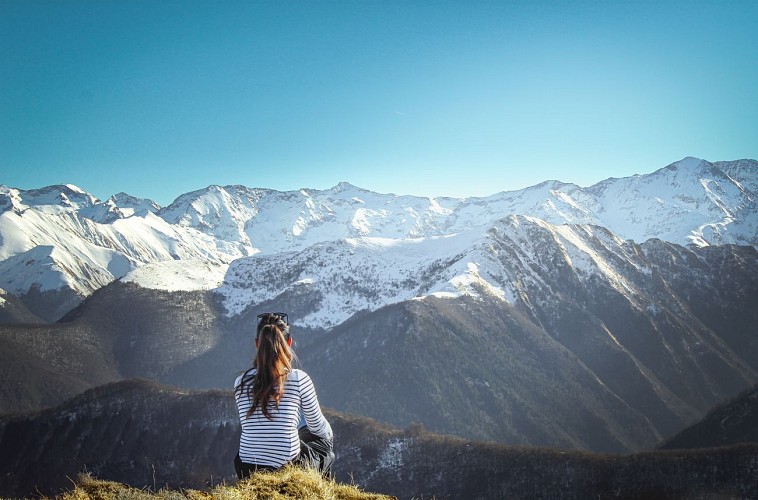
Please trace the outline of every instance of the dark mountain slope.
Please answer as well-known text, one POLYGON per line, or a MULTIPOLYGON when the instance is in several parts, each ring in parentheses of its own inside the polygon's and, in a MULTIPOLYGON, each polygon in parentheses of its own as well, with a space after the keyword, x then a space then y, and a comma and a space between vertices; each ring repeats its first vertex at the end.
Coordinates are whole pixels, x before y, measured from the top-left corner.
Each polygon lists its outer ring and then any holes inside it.
POLYGON ((656 431, 649 421, 607 389, 572 353, 512 307, 487 299, 462 298, 454 301, 432 297, 386 307, 378 311, 354 318, 324 335, 300 357, 317 383, 323 404, 399 425, 419 422, 435 432, 516 444, 530 444, 612 451, 620 451, 654 443, 656 431))
MULTIPOLYGON (((24 306, 28 310, 34 315, 46 322, 53 322, 58 320, 69 311, 78 306, 85 298, 69 288, 65 287, 58 290, 40 290, 40 286, 34 285, 27 292, 18 294, 18 299, 24 306)), ((12 256, 8 261, 17 258, 12 256)))
MULTIPOLYGON (((31 411, 56 405, 92 387, 91 383, 73 376, 58 371, 49 366, 47 362, 29 353, 19 354, 15 345, 0 340, 0 404, 0 414, 31 411)), ((102 378, 107 381, 107 376, 102 378)))
MULTIPOLYGON (((199 359, 217 344, 220 336, 220 313, 214 295, 207 292, 165 292, 145 289, 129 283, 114 282, 96 292, 57 323, 46 325, 0 325, 0 344, 5 362, 0 369, 6 375, 0 412, 23 411, 53 406, 85 389, 123 378, 139 376, 177 385, 196 386, 197 381, 213 377, 191 372, 199 359)), ((215 368, 225 375, 225 380, 233 379, 237 367, 229 369, 228 360, 221 358, 204 364, 204 368, 215 368)))
POLYGON ((0 289, 0 324, 15 324, 19 323, 36 324, 43 324, 45 321, 30 311, 23 303, 23 302, 13 295, 6 292, 0 289))
POLYGON ((506 279, 518 279, 520 294, 515 306, 572 352, 619 397, 646 415, 665 436, 695 419, 720 401, 737 393, 758 379, 758 352, 752 341, 736 339, 753 336, 758 295, 751 292, 758 289, 758 253, 754 248, 725 246, 711 249, 689 249, 655 240, 638 245, 630 241, 622 241, 602 227, 578 226, 557 231, 545 225, 527 224, 520 218, 507 218, 492 229, 492 252, 502 263, 506 279), (581 262, 588 253, 578 254, 561 231, 569 230, 583 234, 594 263, 581 262), (730 317, 729 325, 700 319, 716 310, 730 317), (700 310, 705 296, 712 298, 707 309, 700 310), (745 292, 730 294, 727 289, 737 289, 745 292), (742 342, 744 348, 736 350, 737 342, 742 342), (732 283, 725 281, 724 275, 731 276, 732 283))
MULTIPOLYGON (((733 246, 707 247, 691 253, 675 245, 656 240, 652 240, 641 245, 647 256, 655 264, 661 279, 666 281, 670 290, 675 292, 686 306, 686 313, 691 314, 702 325, 718 335, 718 340, 724 343, 730 351, 739 354, 744 362, 758 372, 758 337, 756 327, 758 323, 758 275, 755 270, 758 265, 758 252, 752 247, 733 246)), ((712 339, 699 339, 701 344, 690 346, 695 349, 703 349, 702 344, 712 339)))
POLYGON ((670 435, 704 414, 709 408, 758 380, 753 342, 745 339, 738 350, 735 337, 753 338, 756 295, 751 291, 758 287, 758 253, 751 247, 721 247, 707 251, 691 250, 653 240, 641 245, 620 241, 602 227, 555 229, 512 216, 493 228, 489 254, 501 262, 504 283, 518 281, 520 294, 512 307, 482 292, 480 298, 430 299, 408 302, 359 315, 332 330, 301 356, 317 378, 324 377, 325 404, 404 426, 419 420, 435 431, 505 442, 587 447, 596 450, 612 450, 646 427, 652 430, 636 449, 652 446, 656 436, 670 435), (601 272, 575 261, 582 257, 567 251, 567 230, 591 232, 588 249, 605 270, 601 272), (702 322, 699 297, 712 296, 711 310, 729 310, 729 325, 702 322), (590 436, 565 420, 574 411, 592 416, 575 419, 579 427, 594 419, 590 436), (571 438, 559 437, 566 427, 571 438), (419 304, 434 304, 432 311, 419 304))
POLYGON ((758 384, 733 399, 718 406, 709 412, 704 419, 663 442, 658 448, 662 449, 704 448, 733 445, 740 443, 758 443, 758 384))
MULTIPOLYGON (((624 455, 601 455, 533 448, 517 448, 434 435, 416 428, 400 432, 366 419, 327 411, 336 435, 336 473, 338 481, 355 483, 368 490, 387 493, 404 498, 543 498, 566 499, 595 498, 752 498, 758 494, 758 445, 697 451, 677 451, 624 455)), ((201 488, 225 480, 234 481, 232 459, 236 451, 239 429, 231 391, 188 392, 134 379, 93 389, 53 410, 33 414, 0 418, 0 449, 15 451, 0 454, 0 497, 47 494, 71 487, 70 478, 85 468, 98 477, 122 482, 138 487, 168 486, 201 488)))
POLYGON ((222 310, 211 292, 170 292, 158 290, 148 290, 131 283, 115 282, 95 293, 80 306, 62 319, 61 323, 70 323, 87 332, 105 346, 116 362, 119 372, 123 378, 142 377, 176 384, 193 385, 175 374, 182 365, 200 356, 214 347, 218 342, 221 335, 219 320, 222 310))
POLYGON ((32 410, 56 405, 90 387, 120 379, 115 361, 104 343, 88 329, 75 324, 52 324, 48 325, 0 325, 0 373, 2 377, 0 388, 0 412, 7 413, 32 410))
MULTIPOLYGON (((226 456, 219 453, 207 453, 209 448, 217 447, 219 432, 230 453, 236 418, 226 396, 214 393, 192 397, 189 393, 143 381, 125 381, 92 389, 52 410, 26 416, 6 417, 0 420, 2 449, 15 451, 1 455, 2 495, 32 494, 36 485, 42 493, 53 493, 84 468, 100 477, 142 485, 153 484, 153 466, 159 482, 183 486, 187 477, 209 479, 213 476, 229 475, 233 454, 226 456)), ((203 486, 195 481, 186 485, 203 486)))

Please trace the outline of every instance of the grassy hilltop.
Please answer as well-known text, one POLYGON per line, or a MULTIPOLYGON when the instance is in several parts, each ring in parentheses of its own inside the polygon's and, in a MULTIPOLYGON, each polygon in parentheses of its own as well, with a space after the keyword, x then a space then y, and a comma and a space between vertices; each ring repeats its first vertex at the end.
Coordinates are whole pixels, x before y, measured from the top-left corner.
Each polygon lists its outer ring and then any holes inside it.
POLYGON ((216 486, 207 492, 189 489, 185 490, 162 489, 155 492, 131 487, 118 482, 99 480, 89 475, 81 475, 73 490, 55 496, 55 500, 147 500, 151 499, 172 500, 186 499, 193 500, 218 499, 229 500, 287 500, 291 499, 318 500, 324 499, 341 500, 390 500, 396 497, 361 491, 358 487, 325 480, 316 472, 304 468, 288 467, 279 471, 260 473, 248 480, 242 481, 232 486, 224 484, 216 486))

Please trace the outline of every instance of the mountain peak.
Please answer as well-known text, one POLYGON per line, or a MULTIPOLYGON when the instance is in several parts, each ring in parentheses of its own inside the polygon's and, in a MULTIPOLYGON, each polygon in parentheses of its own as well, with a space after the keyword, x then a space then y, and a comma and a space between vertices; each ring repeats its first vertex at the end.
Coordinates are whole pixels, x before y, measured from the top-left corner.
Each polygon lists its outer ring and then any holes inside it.
POLYGON ((342 181, 330 189, 326 190, 326 192, 340 193, 345 192, 371 193, 372 194, 381 194, 358 186, 346 181, 342 181))
POLYGON ((12 198, 14 206, 19 209, 24 209, 30 207, 51 209, 54 211, 64 210, 65 211, 76 211, 82 208, 90 207, 100 202, 97 198, 72 184, 62 184, 58 185, 52 185, 41 188, 29 190, 22 190, 14 188, 5 188, 0 191, 8 197, 12 198))
POLYGON ((344 181, 342 181, 332 188, 331 191, 339 192, 342 191, 355 190, 364 191, 363 189, 348 182, 344 181))
POLYGON ((113 195, 108 199, 111 201, 117 206, 121 208, 131 208, 136 209, 147 208, 149 211, 154 212, 158 211, 161 207, 154 201, 147 198, 141 198, 132 196, 124 192, 120 192, 113 195))
POLYGON ((699 158, 693 157, 686 157, 682 159, 669 165, 664 169, 675 170, 696 170, 702 167, 703 165, 708 163, 707 161, 699 158))
POLYGON ((67 188, 69 190, 76 193, 81 194, 87 194, 86 192, 77 186, 73 184, 67 183, 68 184, 63 184, 61 187, 67 188))

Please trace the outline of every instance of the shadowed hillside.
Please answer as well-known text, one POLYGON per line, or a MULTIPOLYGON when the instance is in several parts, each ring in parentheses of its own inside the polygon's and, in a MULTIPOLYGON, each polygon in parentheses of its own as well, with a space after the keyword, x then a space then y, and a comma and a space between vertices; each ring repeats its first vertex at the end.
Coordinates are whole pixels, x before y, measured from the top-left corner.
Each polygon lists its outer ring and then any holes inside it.
POLYGON ((40 324, 45 321, 30 311, 24 303, 15 296, 6 292, 6 291, 0 288, 0 324, 8 324, 23 323, 40 324))
MULTIPOLYGON (((435 435, 415 426, 402 432, 364 418, 324 411, 335 432, 337 481, 356 484, 363 489, 407 498, 567 498, 751 498, 758 494, 758 444, 705 450, 677 450, 625 455, 605 455, 539 448, 513 447, 435 435)), ((143 381, 125 381, 94 389, 50 411, 0 418, 0 449, 17 451, 0 454, 0 496, 26 496, 38 493, 53 494, 72 487, 69 479, 85 469, 98 478, 122 482, 139 488, 168 485, 173 488, 205 489, 224 480, 234 482, 232 459, 236 451, 239 429, 231 391, 188 392, 143 381)))
POLYGON ((740 443, 758 443, 758 384, 733 399, 718 406, 709 412, 703 420, 663 442, 658 448, 665 449, 700 448, 732 445, 740 443))
POLYGON ((122 378, 118 372, 117 365, 105 343, 89 329, 78 324, 15 324, 0 326, 0 374, 3 382, 0 386, 0 414, 34 410, 56 405, 89 388, 122 378))
POLYGON ((483 299, 461 298, 456 301, 429 298, 385 307, 377 312, 354 318, 321 337, 313 347, 303 352, 301 359, 318 385, 324 404, 355 414, 368 415, 398 427, 419 421, 434 432, 508 443, 621 452, 654 443, 657 432, 644 415, 621 400, 598 380, 575 355, 515 308, 483 299))

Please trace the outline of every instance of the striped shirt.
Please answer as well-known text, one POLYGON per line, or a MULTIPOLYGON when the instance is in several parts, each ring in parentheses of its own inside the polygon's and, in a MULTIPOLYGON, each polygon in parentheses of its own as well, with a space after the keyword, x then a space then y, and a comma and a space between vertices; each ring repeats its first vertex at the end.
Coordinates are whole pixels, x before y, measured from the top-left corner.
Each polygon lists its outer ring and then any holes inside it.
POLYGON ((253 403, 245 393, 255 373, 254 367, 238 377, 235 382, 235 396, 242 429, 239 448, 239 455, 242 462, 252 464, 279 467, 298 457, 300 450, 298 427, 301 411, 304 416, 309 430, 315 435, 332 440, 333 436, 331 427, 321 411, 313 384, 309 376, 302 370, 294 369, 289 373, 284 385, 284 391, 278 407, 273 402, 268 406, 269 414, 272 420, 266 419, 259 406, 250 417, 246 416, 253 403), (244 391, 237 390, 244 377, 246 386, 244 391))

